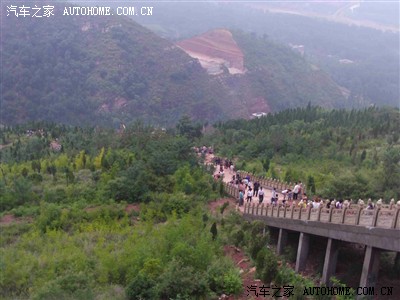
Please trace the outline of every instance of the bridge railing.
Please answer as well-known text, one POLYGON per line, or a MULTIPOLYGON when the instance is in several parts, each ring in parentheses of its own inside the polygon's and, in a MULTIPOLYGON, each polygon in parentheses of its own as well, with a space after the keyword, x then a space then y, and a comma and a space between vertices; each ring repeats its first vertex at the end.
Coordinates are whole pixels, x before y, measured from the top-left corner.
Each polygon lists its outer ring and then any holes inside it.
MULTIPOLYGON (((253 182, 257 181, 259 182, 261 186, 273 189, 274 188, 279 191, 285 190, 293 187, 294 184, 280 181, 275 179, 269 178, 258 177, 248 172, 239 170, 237 173, 240 174, 241 178, 246 178, 244 177, 249 176, 250 180, 253 182)), ((305 186, 302 187, 305 188, 305 186)))
MULTIPOLYGON (((297 206, 288 206, 268 204, 245 203, 244 208, 244 214, 269 217, 310 221, 314 221, 326 223, 341 224, 357 226, 374 227, 390 229, 400 229, 400 207, 396 205, 384 205, 371 209, 367 209, 361 205, 354 205, 342 208, 327 208, 323 206, 316 208, 301 208, 297 206)), ((225 192, 238 200, 239 192, 235 185, 225 184, 225 192)))
POLYGON ((314 221, 326 223, 341 224, 357 226, 373 227, 391 229, 400 229, 400 208, 395 208, 390 209, 386 208, 377 208, 372 210, 363 208, 344 208, 340 209, 332 208, 302 208, 295 206, 280 206, 269 204, 250 204, 246 203, 244 206, 244 214, 277 218, 302 220, 307 221, 314 221))
MULTIPOLYGON (((271 189, 275 188, 276 190, 281 192, 282 191, 291 188, 293 188, 294 184, 285 182, 282 182, 275 179, 258 177, 248 172, 240 170, 236 172, 243 178, 244 178, 249 175, 251 181, 253 182, 258 181, 262 187, 266 188, 271 189)), ((390 204, 382 204, 384 203, 379 204, 379 208, 390 208, 388 209, 395 207, 395 203, 394 199, 392 199, 390 204)), ((349 207, 354 208, 362 207, 364 206, 357 203, 351 203, 354 201, 350 200, 347 200, 349 207)), ((304 191, 306 191, 306 187, 304 184, 303 187, 304 191)), ((322 203, 326 201, 326 199, 321 199, 322 203)), ((358 200, 358 201, 362 200, 363 204, 365 202, 361 199, 358 200)), ((370 198, 367 202, 371 201, 371 199, 370 198)))

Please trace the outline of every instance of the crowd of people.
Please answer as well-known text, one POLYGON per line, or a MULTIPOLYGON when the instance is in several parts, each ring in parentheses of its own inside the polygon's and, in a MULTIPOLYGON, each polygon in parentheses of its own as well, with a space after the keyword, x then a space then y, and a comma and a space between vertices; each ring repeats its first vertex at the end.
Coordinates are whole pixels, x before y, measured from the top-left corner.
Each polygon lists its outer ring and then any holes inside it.
POLYGON ((219 179, 224 177, 225 173, 224 169, 225 170, 229 168, 232 174, 233 172, 234 174, 234 165, 232 161, 231 160, 223 159, 222 159, 218 157, 214 157, 213 161, 218 171, 214 174, 214 178, 219 179))
MULTIPOLYGON (((309 199, 301 181, 295 183, 293 189, 286 189, 279 192, 274 187, 271 191, 271 195, 270 199, 264 202, 265 191, 258 181, 251 182, 249 175, 243 178, 237 172, 233 177, 230 183, 238 187, 239 192, 238 205, 243 206, 245 201, 248 203, 263 203, 281 206, 305 208, 334 208, 339 209, 350 206, 350 202, 348 200, 338 199, 339 200, 331 199, 324 199, 320 196, 315 196, 311 199, 309 199)), ((375 204, 369 199, 365 208, 368 209, 375 209, 375 204)), ((357 204, 364 206, 363 200, 359 200, 357 204)), ((382 200, 378 200, 377 204, 378 206, 382 204, 382 200)))
MULTIPOLYGON (((239 191, 239 195, 237 202, 239 206, 243 206, 245 202, 248 203, 270 204, 280 206, 307 208, 334 208, 339 209, 351 206, 350 201, 341 199, 324 199, 320 196, 315 196, 309 199, 302 182, 301 181, 295 182, 293 189, 289 188, 281 191, 277 191, 276 188, 273 188, 269 199, 265 199, 266 189, 270 188, 261 186, 260 182, 256 180, 253 183, 249 175, 243 178, 241 176, 235 169, 234 164, 231 160, 214 157, 213 162, 217 169, 217 171, 214 175, 214 179, 223 179, 226 174, 227 173, 232 177, 229 183, 237 187, 239 191), (229 172, 226 172, 228 168, 229 172)), ((382 205, 382 200, 378 200, 375 204, 369 199, 365 205, 364 200, 359 200, 357 204, 366 208, 367 209, 373 209, 377 206, 382 205)), ((198 149, 197 147, 198 153, 213 153, 213 149, 204 146, 198 149)), ((394 204, 394 200, 392 200, 390 204, 394 204)))

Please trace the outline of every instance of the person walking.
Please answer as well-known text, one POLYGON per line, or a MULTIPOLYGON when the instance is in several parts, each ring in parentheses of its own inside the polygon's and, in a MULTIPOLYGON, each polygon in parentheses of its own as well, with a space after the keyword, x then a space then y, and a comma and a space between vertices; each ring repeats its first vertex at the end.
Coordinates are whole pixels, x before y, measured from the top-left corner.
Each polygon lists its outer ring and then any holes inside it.
POLYGON ((273 188, 271 200, 271 204, 276 205, 278 202, 278 193, 276 192, 276 188, 273 188))
POLYGON ((300 186, 296 181, 293 191, 293 200, 298 200, 298 197, 300 186))
POLYGON ((263 202, 264 196, 264 191, 262 187, 260 187, 258 193, 259 203, 261 204, 263 202))
POLYGON ((260 185, 258 181, 255 181, 253 185, 254 189, 254 196, 256 196, 257 198, 258 194, 258 193, 260 185))
POLYGON ((247 200, 248 204, 249 202, 251 203, 253 195, 253 191, 250 186, 249 189, 247 192, 247 200))
POLYGON ((245 192, 241 191, 239 193, 239 206, 243 206, 244 202, 244 193, 245 192))

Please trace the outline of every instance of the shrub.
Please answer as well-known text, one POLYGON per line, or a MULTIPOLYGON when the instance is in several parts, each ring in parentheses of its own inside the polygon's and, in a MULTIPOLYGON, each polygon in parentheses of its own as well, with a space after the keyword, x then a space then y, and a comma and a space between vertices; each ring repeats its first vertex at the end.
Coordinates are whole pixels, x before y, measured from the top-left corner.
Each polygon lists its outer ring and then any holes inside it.
MULTIPOLYGON (((350 295, 338 295, 336 299, 339 300, 349 300, 354 299, 355 291, 355 290, 351 288, 350 291, 350 295)), ((334 287, 345 287, 347 286, 335 277, 331 277, 330 279, 333 284, 334 287)))
POLYGON ((156 286, 155 281, 148 276, 140 272, 128 286, 126 290, 126 294, 128 299, 130 300, 153 299, 157 299, 158 297, 158 293, 156 289, 156 286))
POLYGON ((78 299, 76 300, 94 299, 92 290, 90 286, 90 280, 86 274, 82 273, 73 274, 75 273, 68 273, 63 276, 51 281, 47 283, 34 294, 32 298, 33 299, 43 300, 48 299, 78 299))
POLYGON ((221 258, 223 259, 216 260, 208 267, 207 272, 207 279, 208 285, 211 291, 215 292, 218 296, 224 292, 224 276, 229 268, 232 268, 232 261, 231 261, 227 258, 221 258))
POLYGON ((239 294, 242 290, 242 281, 239 272, 237 272, 237 270, 232 269, 227 273, 225 274, 223 278, 224 292, 227 294, 235 294, 235 295, 239 294))
POLYGON ((224 183, 223 185, 222 179, 219 183, 219 193, 222 197, 225 193, 224 188, 224 183))
POLYGON ((259 252, 261 250, 265 248, 267 244, 268 240, 267 236, 252 236, 252 238, 250 242, 250 248, 249 246, 250 256, 254 259, 256 259, 259 252))
POLYGON ((256 265, 256 269, 258 270, 262 270, 264 268, 264 264, 265 260, 264 260, 267 253, 267 248, 262 248, 257 254, 255 261, 256 265))
POLYGON ((280 268, 279 269, 275 279, 276 280, 276 284, 281 285, 285 285, 294 286, 293 294, 293 298, 299 300, 303 299, 307 299, 310 298, 304 295, 305 288, 311 287, 313 286, 313 282, 303 277, 290 268, 284 266, 280 268))
POLYGON ((220 213, 223 214, 226 208, 229 206, 229 202, 228 201, 224 203, 220 208, 220 213))
POLYGON ((271 250, 267 249, 265 254, 264 257, 264 266, 261 270, 257 270, 260 275, 261 280, 265 283, 268 284, 275 278, 278 268, 277 258, 271 250))
POLYGON ((43 179, 42 175, 35 173, 31 174, 28 177, 28 179, 37 184, 38 183, 42 182, 43 180, 43 179))
POLYGON ((290 246, 288 246, 284 249, 284 253, 283 255, 285 259, 289 262, 295 262, 296 260, 297 251, 294 247, 290 246))
MULTIPOLYGON (((159 278, 158 289, 159 287, 160 296, 158 299, 192 299, 196 297, 200 298, 209 295, 209 290, 206 278, 202 272, 199 272, 190 266, 186 266, 178 260, 172 260, 168 265, 165 271, 159 278)), ((158 298, 144 298, 147 299, 156 299, 158 298)))
POLYGON ((212 235, 212 239, 215 240, 217 236, 218 233, 217 226, 216 222, 214 222, 211 227, 210 231, 212 235))
POLYGON ((264 233, 265 225, 262 221, 255 221, 251 223, 251 234, 253 237, 262 235, 264 233))
POLYGON ((237 231, 233 236, 233 242, 236 247, 239 247, 243 245, 245 237, 245 235, 244 231, 240 229, 240 230, 237 231))
POLYGON ((297 274, 296 274, 294 270, 288 267, 280 267, 275 277, 275 282, 276 284, 281 286, 288 285, 293 285, 297 280, 296 276, 301 276, 297 274))
POLYGON ((59 227, 59 221, 61 214, 61 209, 57 206, 54 204, 48 204, 42 203, 41 205, 40 214, 36 221, 36 226, 42 233, 46 232, 47 228, 54 229, 60 228, 59 227))

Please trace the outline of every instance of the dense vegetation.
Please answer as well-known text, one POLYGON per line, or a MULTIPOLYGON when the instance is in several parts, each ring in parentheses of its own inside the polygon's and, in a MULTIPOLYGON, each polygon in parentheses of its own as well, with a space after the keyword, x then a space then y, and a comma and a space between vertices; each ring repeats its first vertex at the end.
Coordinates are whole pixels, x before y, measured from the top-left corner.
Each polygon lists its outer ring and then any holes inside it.
POLYGON ((338 86, 331 79, 327 74, 319 70, 315 70, 311 64, 290 48, 281 44, 274 43, 269 39, 265 37, 261 38, 253 34, 245 33, 242 31, 235 31, 233 37, 243 51, 245 68, 249 70, 246 76, 251 86, 254 97, 261 97, 268 100, 268 104, 273 111, 280 111, 290 107, 298 107, 305 106, 309 103, 322 106, 326 108, 342 108, 350 105, 341 93, 338 86))
POLYGON ((302 109, 292 109, 250 121, 238 120, 218 124, 215 132, 205 138, 205 143, 213 144, 221 155, 238 159, 237 168, 247 170, 256 174, 276 178, 289 182, 299 181, 315 186, 316 190, 313 194, 317 193, 325 197, 358 199, 363 198, 383 199, 399 198, 400 192, 398 184, 400 171, 399 111, 395 109, 378 109, 373 107, 365 110, 352 111, 336 110, 327 111, 317 107, 308 106, 302 109))
POLYGON ((241 288, 241 281, 238 272, 230 261, 224 258, 221 249, 221 242, 210 233, 211 221, 203 206, 209 200, 218 196, 220 189, 209 174, 199 166, 191 149, 191 139, 200 131, 183 119, 178 126, 178 135, 137 124, 120 133, 99 129, 71 127, 40 123, 1 129, 2 142, 7 144, 1 151, 2 159, 0 181, 0 204, 2 215, 12 215, 23 218, 21 222, 6 226, 2 223, 0 276, 0 294, 3 299, 27 298, 36 299, 188 299, 209 297, 216 294, 238 292, 241 288), (63 146, 60 152, 49 149, 49 143, 56 139, 63 146), (126 206, 134 202, 137 206, 126 206))
MULTIPOLYGON (((35 123, 1 128, 0 203, 1 215, 19 219, 9 224, 2 218, 0 244, 0 296, 5 299, 25 298, 38 299, 211 299, 223 293, 238 294, 243 288, 239 272, 228 258, 224 257, 222 245, 233 244, 244 249, 253 260, 257 270, 257 277, 268 283, 272 281, 279 285, 294 285, 296 299, 302 299, 302 289, 315 283, 296 274, 284 264, 278 264, 278 257, 264 246, 270 241, 261 224, 244 222, 236 213, 224 213, 224 205, 217 215, 208 213, 205 203, 220 196, 222 185, 215 181, 192 151, 193 142, 213 143, 219 154, 239 158, 237 167, 287 180, 315 178, 316 192, 338 197, 350 195, 398 197, 400 149, 398 131, 399 111, 372 108, 362 111, 328 111, 309 106, 304 109, 295 109, 251 121, 239 120, 216 124, 214 133, 201 137, 201 126, 193 124, 188 118, 182 118, 174 129, 163 130, 137 123, 119 131, 98 128, 85 128, 45 123, 35 123), (62 145, 61 150, 53 149, 56 143, 62 145)), ((293 260, 293 251, 289 249, 284 260, 293 260)))
MULTIPOLYGON (((161 126, 173 125, 184 113, 190 115, 195 119, 212 121, 222 119, 224 115, 219 102, 226 98, 217 82, 211 80, 198 63, 172 44, 129 19, 116 16, 62 16, 63 4, 59 3, 55 8, 54 15, 50 18, 27 18, 7 17, 7 22, 2 23, 1 51, 2 63, 1 98, 2 124, 13 124, 35 120, 43 120, 76 125, 89 124, 103 124, 118 126, 121 122, 126 123, 139 119, 161 126)), ((37 2, 39 8, 44 2, 37 2)))
MULTIPOLYGON (((332 64, 331 73, 342 86, 357 85, 358 89, 352 88, 351 99, 346 101, 337 84, 323 71, 312 65, 304 58, 289 48, 272 42, 264 31, 250 34, 245 25, 242 32, 236 31, 234 36, 245 55, 245 65, 249 72, 242 76, 221 76, 216 79, 207 75, 198 62, 168 41, 159 37, 131 20, 118 16, 91 17, 85 16, 63 18, 60 4, 51 18, 44 18, 39 22, 33 18, 7 17, 0 43, 3 62, 1 88, 2 124, 13 124, 34 120, 44 120, 76 125, 87 124, 105 124, 117 127, 122 123, 126 124, 139 119, 152 124, 165 127, 171 125, 185 113, 202 122, 213 122, 235 116, 247 117, 258 109, 256 101, 265 101, 269 109, 277 111, 292 107, 305 106, 308 102, 328 108, 339 108, 374 102, 393 104, 398 98, 395 79, 398 72, 397 65, 392 63, 386 68, 386 56, 380 63, 381 69, 376 69, 374 60, 369 59, 369 51, 362 53, 360 58, 352 57, 350 50, 342 55, 334 55, 328 62, 332 64), (345 77, 337 60, 342 57, 371 62, 345 66, 349 73, 345 77), (362 72, 367 78, 361 83, 356 73, 363 66, 362 72), (370 70, 380 78, 370 78, 370 70), (370 101, 364 100, 367 88, 370 101)), ((394 62, 396 53, 391 44, 388 48, 391 56, 387 58, 394 62)), ((361 49, 370 49, 364 43, 361 49)), ((386 44, 386 36, 380 41, 386 44)))

